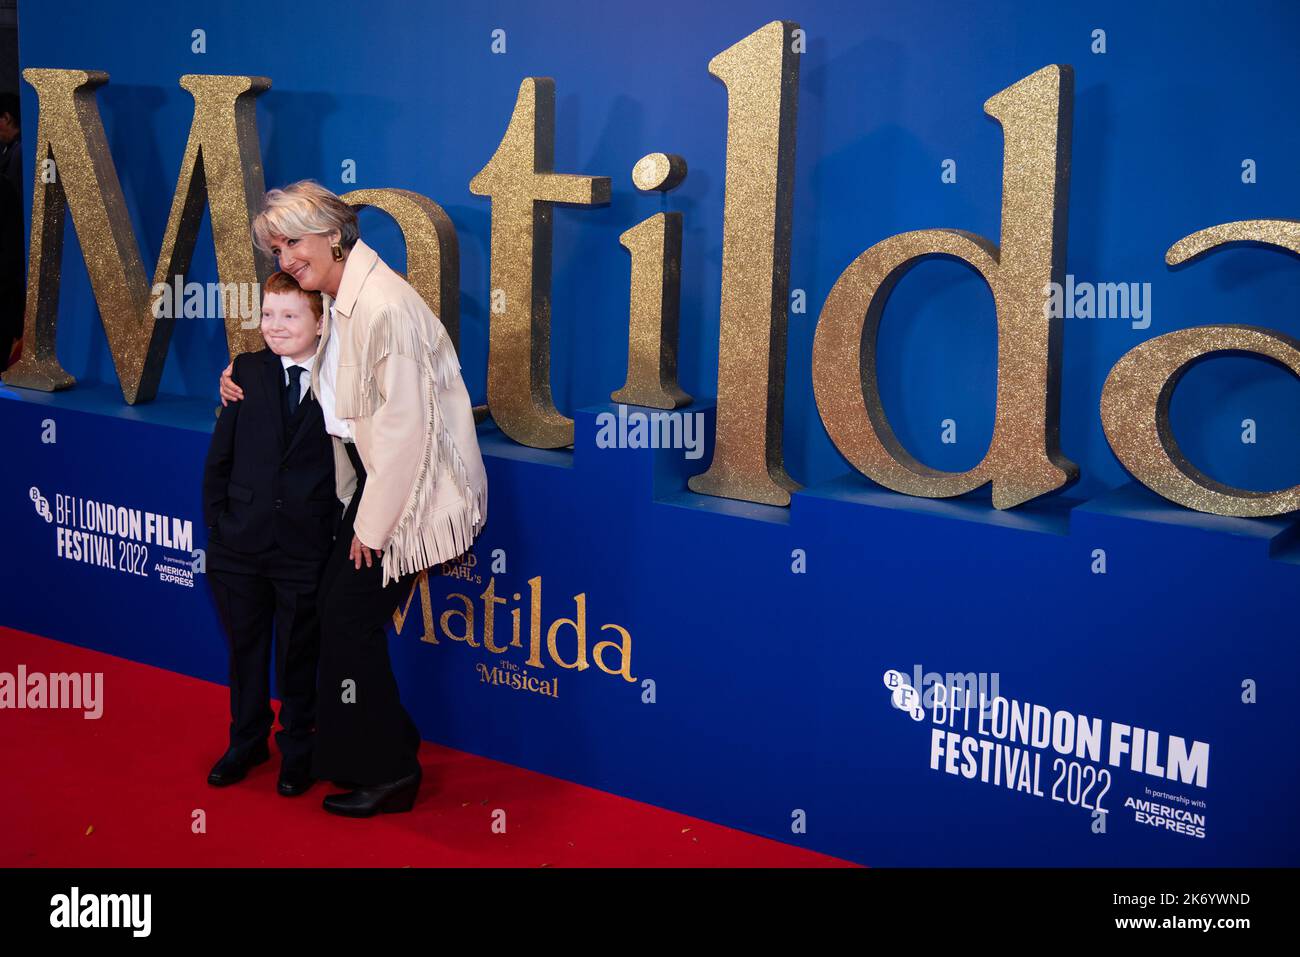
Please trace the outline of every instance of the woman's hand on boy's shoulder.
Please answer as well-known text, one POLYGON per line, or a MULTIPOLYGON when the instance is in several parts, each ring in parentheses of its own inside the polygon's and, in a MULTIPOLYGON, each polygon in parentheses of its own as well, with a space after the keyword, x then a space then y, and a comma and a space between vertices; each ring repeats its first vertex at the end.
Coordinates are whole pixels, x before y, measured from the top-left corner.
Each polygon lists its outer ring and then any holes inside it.
POLYGON ((219 379, 219 390, 223 407, 234 401, 241 401, 244 397, 243 391, 235 381, 233 375, 234 366, 239 357, 235 357, 227 367, 222 372, 219 379))

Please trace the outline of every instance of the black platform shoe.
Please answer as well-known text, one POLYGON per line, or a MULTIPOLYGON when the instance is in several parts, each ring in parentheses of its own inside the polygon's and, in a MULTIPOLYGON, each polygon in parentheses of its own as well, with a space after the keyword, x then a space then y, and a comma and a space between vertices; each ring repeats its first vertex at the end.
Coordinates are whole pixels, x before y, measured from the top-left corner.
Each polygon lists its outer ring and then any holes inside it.
POLYGON ((213 786, 222 787, 236 783, 244 779, 250 769, 269 760, 270 756, 267 744, 263 742, 241 755, 231 748, 215 763, 208 776, 208 783, 213 786))
POLYGON ((288 762, 282 762, 276 790, 281 796, 292 797, 298 796, 309 790, 315 781, 308 768, 301 765, 288 762))
POLYGON ((414 803, 422 777, 422 772, 418 771, 396 781, 381 785, 368 785, 351 791, 325 796, 322 805, 325 810, 338 815, 353 817, 369 817, 379 813, 397 813, 410 811, 414 803))

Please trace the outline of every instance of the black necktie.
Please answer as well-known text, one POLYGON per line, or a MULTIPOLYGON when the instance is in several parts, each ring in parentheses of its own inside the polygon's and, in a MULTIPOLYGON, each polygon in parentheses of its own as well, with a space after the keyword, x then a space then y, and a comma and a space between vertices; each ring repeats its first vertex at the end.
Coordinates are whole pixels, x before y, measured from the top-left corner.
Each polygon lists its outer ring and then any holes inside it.
POLYGON ((287 398, 289 415, 292 417, 297 410, 300 400, 301 381, 300 377, 305 368, 296 365, 288 367, 288 391, 287 398))

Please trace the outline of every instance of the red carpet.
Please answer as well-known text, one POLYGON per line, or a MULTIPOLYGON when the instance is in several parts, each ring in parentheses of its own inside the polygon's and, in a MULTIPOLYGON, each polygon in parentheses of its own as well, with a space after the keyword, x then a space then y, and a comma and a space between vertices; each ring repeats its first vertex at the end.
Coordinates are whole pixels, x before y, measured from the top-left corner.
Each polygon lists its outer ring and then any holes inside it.
POLYGON ((340 819, 321 810, 320 799, 333 788, 319 783, 300 798, 287 799, 275 794, 278 754, 238 784, 221 790, 206 785, 207 771, 225 747, 229 694, 225 687, 0 626, 0 672, 17 674, 20 663, 30 673, 103 672, 107 706, 99 720, 86 720, 79 709, 0 710, 0 766, 6 770, 0 793, 0 866, 175 867, 271 866, 740 867, 855 866, 847 862, 427 742, 420 750, 425 779, 413 812, 364 820, 340 819), (492 833, 493 810, 506 810, 507 834, 492 833), (193 833, 196 809, 206 815, 206 833, 193 833))

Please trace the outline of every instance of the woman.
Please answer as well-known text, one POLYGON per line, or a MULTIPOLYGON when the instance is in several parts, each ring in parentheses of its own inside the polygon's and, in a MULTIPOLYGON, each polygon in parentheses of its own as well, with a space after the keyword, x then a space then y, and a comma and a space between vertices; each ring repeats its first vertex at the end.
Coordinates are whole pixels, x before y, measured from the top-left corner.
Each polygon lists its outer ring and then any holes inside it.
MULTIPOLYGON (((420 783, 419 732, 401 703, 388 656, 386 625, 420 571, 465 553, 487 518, 487 486, 471 404, 448 333, 416 291, 360 240, 356 213, 336 195, 310 180, 270 191, 253 225, 254 243, 274 256, 304 289, 321 291, 332 299, 311 371, 311 390, 321 404, 327 431, 334 436, 337 495, 348 506, 321 579, 321 645, 317 729, 312 774, 352 789, 325 797, 323 807, 334 813, 359 817, 410 810, 420 783)), ((243 398, 227 367, 220 384, 223 401, 243 398)))

